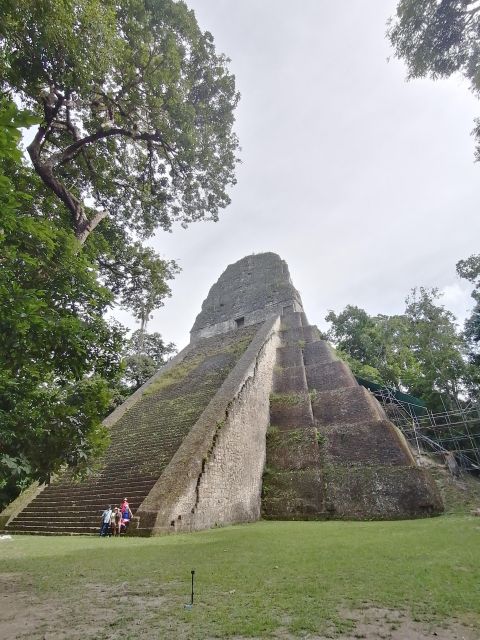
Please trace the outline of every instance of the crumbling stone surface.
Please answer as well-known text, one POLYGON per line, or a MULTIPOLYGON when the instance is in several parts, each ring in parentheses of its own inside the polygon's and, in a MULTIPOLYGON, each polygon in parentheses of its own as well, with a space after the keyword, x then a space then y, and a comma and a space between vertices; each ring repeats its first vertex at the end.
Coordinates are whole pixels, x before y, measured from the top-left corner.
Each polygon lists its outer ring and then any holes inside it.
POLYGON ((272 373, 278 344, 278 319, 264 322, 245 352, 183 441, 167 468, 140 507, 136 515, 137 533, 163 533, 199 529, 217 525, 258 519, 260 515, 260 499, 262 476, 265 460, 265 436, 269 419, 269 398, 272 385, 272 373))
POLYGON ((235 329, 240 321, 245 326, 265 321, 269 317, 276 317, 286 312, 303 310, 300 296, 292 284, 287 264, 275 253, 263 253, 246 257, 228 267, 215 284, 211 288, 191 331, 191 342, 203 337, 220 334, 235 329))
POLYGON ((326 464, 376 465, 381 464, 398 466, 402 465, 407 466, 414 465, 414 459, 407 445, 398 435, 398 431, 393 424, 386 420, 367 422, 351 424, 337 424, 324 427, 319 431, 325 440, 325 448, 326 464))
POLYGON ((303 348, 304 356, 304 362, 306 366, 311 365, 318 365, 339 360, 331 346, 326 341, 318 340, 311 343, 305 344, 303 348))
POLYGON ((317 423, 321 426, 328 426, 334 424, 358 423, 379 420, 386 420, 386 416, 382 408, 373 396, 363 387, 357 385, 352 387, 342 388, 317 393, 312 402, 313 414, 317 423))
POLYGON ((319 444, 319 435, 317 429, 313 427, 304 427, 296 429, 291 429, 287 431, 282 431, 275 427, 270 427, 267 433, 267 449, 266 468, 272 470, 296 470, 319 467, 321 463, 321 454, 319 444))
POLYGON ((310 468, 298 470, 277 470, 268 468, 264 476, 262 500, 262 516, 267 519, 322 519, 328 515, 326 511, 325 502, 326 497, 324 473, 320 468, 310 468))
POLYGON ((305 367, 306 377, 309 389, 314 389, 318 391, 325 391, 334 390, 346 387, 357 387, 357 382, 349 368, 344 362, 338 361, 308 365, 305 367))
POLYGON ((303 426, 313 425, 314 422, 310 398, 307 392, 300 393, 294 392, 279 394, 280 393, 272 394, 270 400, 270 424, 281 430, 286 430, 303 426))
POLYGON ((277 365, 274 370, 274 381, 273 388, 275 393, 303 392, 307 392, 307 381, 305 373, 305 368, 302 366, 280 367, 277 365))
POLYGON ((327 508, 331 517, 350 519, 395 519, 431 516, 443 512, 443 505, 439 491, 431 476, 426 470, 414 467, 388 465, 355 467, 338 465, 334 467, 326 467, 324 471, 328 501, 327 508))

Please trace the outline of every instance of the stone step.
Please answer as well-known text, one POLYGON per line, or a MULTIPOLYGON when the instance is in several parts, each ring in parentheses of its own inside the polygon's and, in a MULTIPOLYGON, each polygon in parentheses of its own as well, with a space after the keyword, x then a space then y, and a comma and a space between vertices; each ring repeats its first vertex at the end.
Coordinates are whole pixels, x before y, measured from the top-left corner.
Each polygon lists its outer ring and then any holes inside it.
MULTIPOLYGON (((34 517, 53 518, 58 516, 60 518, 71 518, 73 513, 78 517, 87 517, 97 513, 101 514, 105 511, 105 507, 90 507, 76 506, 75 508, 69 507, 60 508, 50 507, 40 509, 36 509, 32 507, 23 510, 16 518, 30 518, 34 517)), ((133 511, 132 507, 129 508, 133 511)))
POLYGON ((323 519, 328 516, 325 495, 325 484, 323 472, 319 469, 277 470, 272 470, 264 475, 264 480, 262 506, 262 516, 267 519, 294 520, 323 519))
POLYGON ((116 487, 104 487, 104 485, 80 487, 77 489, 68 488, 48 491, 48 488, 38 495, 37 499, 47 498, 58 498, 60 499, 65 496, 80 497, 83 495, 94 495, 100 497, 102 496, 119 495, 119 499, 125 497, 130 497, 128 492, 133 495, 139 495, 143 492, 148 490, 155 482, 151 482, 142 486, 132 487, 127 484, 123 484, 116 487))
POLYGON ((317 425, 322 426, 353 424, 361 422, 370 422, 378 420, 387 420, 386 415, 380 405, 370 393, 363 387, 357 386, 327 391, 319 392, 312 399, 313 414, 317 425))
POLYGON ((304 365, 317 365, 340 360, 335 354, 334 350, 328 342, 321 340, 317 340, 306 344, 303 349, 304 365))
POLYGON ((274 393, 307 392, 308 389, 305 369, 302 362, 302 366, 279 367, 277 366, 274 371, 273 388, 274 393))
POLYGON ((124 491, 139 492, 149 488, 153 485, 156 479, 151 479, 141 482, 131 483, 125 482, 121 482, 109 484, 99 481, 95 483, 83 484, 74 486, 70 485, 52 485, 41 492, 45 495, 58 496, 70 494, 73 495, 77 495, 87 491, 90 493, 96 491, 104 493, 109 493, 116 492, 123 493, 124 491))
POLYGON ((290 345, 292 346, 278 347, 276 353, 276 365, 280 367, 304 366, 303 356, 303 352, 302 348, 298 345, 290 345))
MULTIPOLYGON (((66 509, 71 508, 76 508, 80 507, 97 509, 98 508, 105 509, 107 505, 117 506, 121 503, 121 499, 105 498, 106 499, 89 498, 87 497, 82 499, 77 499, 67 498, 63 500, 38 502, 32 502, 32 507, 38 510, 42 510, 48 507, 52 507, 54 509, 62 508, 66 509)), ((148 494, 147 493, 129 500, 130 508, 132 509, 141 503, 148 494)))
POLYGON ((319 428, 319 436, 323 441, 323 448, 325 455, 325 462, 329 465, 370 465, 415 466, 415 461, 405 440, 401 434, 392 423, 387 420, 378 420, 344 425, 338 424, 319 428))
POLYGON ((281 431, 274 428, 270 428, 267 433, 266 445, 266 464, 267 468, 273 468, 279 470, 294 470, 320 467, 321 463, 321 458, 318 440, 318 432, 316 428, 312 427, 303 427, 303 428, 281 431))
POLYGON ((89 533, 98 535, 99 533, 100 526, 89 526, 85 527, 74 525, 68 527, 64 525, 57 525, 50 523, 44 526, 37 523, 33 523, 30 525, 23 525, 22 523, 18 523, 7 528, 8 533, 36 533, 41 535, 48 534, 57 534, 57 535, 74 533, 81 534, 89 533))
POLYGON ((303 323, 303 318, 301 312, 291 312, 282 314, 281 319, 281 330, 287 330, 293 328, 297 328, 302 327, 303 323))
POLYGON ((309 326, 293 328, 284 330, 280 330, 279 334, 282 341, 282 346, 297 345, 303 347, 308 343, 316 342, 321 340, 321 335, 318 329, 315 325, 309 325, 309 326))
POLYGON ((357 386, 359 385, 347 365, 341 361, 336 361, 332 362, 327 362, 320 364, 305 365, 306 378, 308 389, 320 391, 324 391, 357 386))
POLYGON ((313 425, 314 421, 309 394, 305 392, 301 393, 292 392, 283 394, 272 394, 270 398, 270 425, 276 427, 281 430, 313 425))
POLYGON ((101 522, 101 514, 92 517, 84 518, 73 517, 67 518, 42 518, 38 517, 34 518, 30 518, 16 519, 14 525, 15 527, 21 525, 22 527, 29 526, 51 527, 77 527, 84 528, 100 526, 101 522))

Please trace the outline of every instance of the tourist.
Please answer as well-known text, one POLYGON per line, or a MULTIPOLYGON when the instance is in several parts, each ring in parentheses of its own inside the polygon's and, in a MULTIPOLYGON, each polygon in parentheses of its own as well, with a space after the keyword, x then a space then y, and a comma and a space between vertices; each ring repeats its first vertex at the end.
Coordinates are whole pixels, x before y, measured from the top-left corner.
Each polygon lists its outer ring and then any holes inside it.
POLYGON ((101 523, 100 536, 106 536, 109 531, 112 512, 112 510, 111 505, 108 505, 108 506, 104 511, 102 515, 101 523))
POLYGON ((122 503, 121 508, 121 519, 120 532, 127 533, 128 526, 133 515, 131 510, 129 506, 128 499, 125 497, 122 503))
POLYGON ((116 517, 119 512, 119 509, 117 505, 112 511, 110 521, 110 535, 116 536, 117 532, 117 528, 116 517))
POLYGON ((115 535, 116 535, 120 536, 121 532, 121 526, 122 516, 120 507, 115 507, 114 519, 115 521, 115 535))
POLYGON ((124 499, 121 506, 121 512, 122 520, 125 521, 129 522, 133 515, 131 511, 129 505, 128 500, 129 499, 125 498, 124 499))

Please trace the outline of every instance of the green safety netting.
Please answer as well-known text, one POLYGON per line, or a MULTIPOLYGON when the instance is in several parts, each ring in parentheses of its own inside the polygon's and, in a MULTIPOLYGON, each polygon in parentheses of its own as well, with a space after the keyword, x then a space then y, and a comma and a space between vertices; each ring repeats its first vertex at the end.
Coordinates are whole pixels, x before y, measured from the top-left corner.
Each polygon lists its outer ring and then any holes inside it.
POLYGON ((423 400, 400 391, 392 387, 390 387, 373 382, 360 377, 355 377, 358 383, 371 391, 375 394, 380 394, 383 392, 389 392, 399 403, 408 404, 411 411, 416 415, 424 415, 427 411, 427 407, 423 400))

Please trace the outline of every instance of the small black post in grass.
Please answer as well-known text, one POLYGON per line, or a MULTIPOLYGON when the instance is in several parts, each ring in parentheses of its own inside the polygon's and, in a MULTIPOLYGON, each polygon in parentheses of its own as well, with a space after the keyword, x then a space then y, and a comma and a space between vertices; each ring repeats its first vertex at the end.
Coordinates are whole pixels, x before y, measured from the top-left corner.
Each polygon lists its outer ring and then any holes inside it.
POLYGON ((185 609, 190 610, 192 609, 194 601, 194 580, 195 570, 191 569, 191 602, 188 604, 184 604, 185 609))

